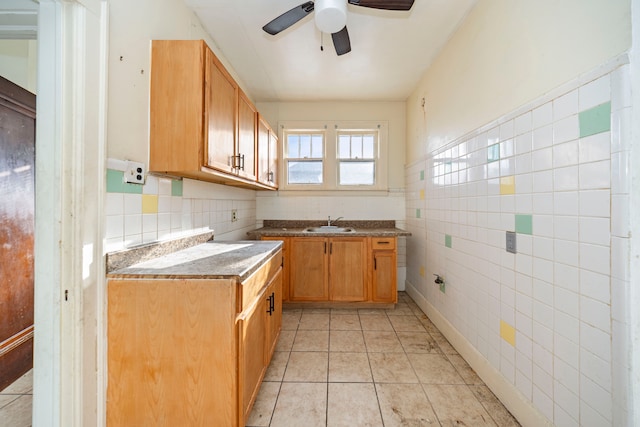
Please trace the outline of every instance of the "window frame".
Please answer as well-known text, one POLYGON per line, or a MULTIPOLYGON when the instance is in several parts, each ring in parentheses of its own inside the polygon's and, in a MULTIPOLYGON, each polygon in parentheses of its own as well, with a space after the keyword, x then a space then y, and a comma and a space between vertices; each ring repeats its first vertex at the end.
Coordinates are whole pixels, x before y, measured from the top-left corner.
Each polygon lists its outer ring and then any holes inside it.
MULTIPOLYGON (((280 146, 280 177, 279 190, 284 191, 342 191, 340 190, 369 192, 376 191, 388 191, 388 141, 388 123, 384 121, 287 121, 279 123, 278 129, 279 139, 284 142, 280 146), (377 135, 377 139, 374 143, 374 184, 339 185, 339 171, 341 160, 338 156, 339 144, 339 135, 342 131, 352 133, 369 133, 373 132, 377 135), (323 147, 324 151, 323 164, 323 184, 293 184, 288 182, 288 133, 313 133, 320 133, 324 135, 323 147)), ((341 159, 345 161, 349 159, 341 159)))

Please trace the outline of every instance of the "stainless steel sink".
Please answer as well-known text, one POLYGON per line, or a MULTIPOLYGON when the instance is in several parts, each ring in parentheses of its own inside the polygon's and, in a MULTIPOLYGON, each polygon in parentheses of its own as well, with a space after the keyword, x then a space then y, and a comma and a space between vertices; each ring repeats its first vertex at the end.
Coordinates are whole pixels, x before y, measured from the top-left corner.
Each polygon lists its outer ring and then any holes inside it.
POLYGON ((356 229, 349 227, 326 226, 321 226, 319 227, 309 227, 303 230, 304 232, 313 233, 354 233, 356 229))

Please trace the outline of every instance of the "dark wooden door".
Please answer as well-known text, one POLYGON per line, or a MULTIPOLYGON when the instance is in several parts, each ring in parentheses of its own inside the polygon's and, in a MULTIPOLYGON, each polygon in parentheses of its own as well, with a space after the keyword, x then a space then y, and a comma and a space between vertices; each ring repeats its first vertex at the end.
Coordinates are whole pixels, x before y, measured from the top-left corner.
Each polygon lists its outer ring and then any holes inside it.
POLYGON ((34 247, 35 160, 35 114, 36 108, 35 95, 0 77, 0 390, 2 390, 30 369, 33 363, 34 247))

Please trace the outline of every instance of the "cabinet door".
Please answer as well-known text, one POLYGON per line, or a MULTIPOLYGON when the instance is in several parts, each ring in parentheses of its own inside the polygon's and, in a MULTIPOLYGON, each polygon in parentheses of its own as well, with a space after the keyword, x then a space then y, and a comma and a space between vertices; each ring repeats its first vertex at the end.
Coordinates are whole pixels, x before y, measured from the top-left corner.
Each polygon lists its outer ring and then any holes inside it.
POLYGON ((256 180, 256 154, 255 154, 257 138, 256 139, 257 115, 257 111, 255 107, 242 91, 239 89, 238 104, 238 140, 236 156, 237 174, 247 179, 256 180))
POLYGON ((327 250, 328 243, 328 239, 320 237, 302 237, 291 239, 291 246, 290 257, 291 262, 290 279, 290 301, 325 301, 329 298, 328 289, 328 281, 327 268, 328 254, 327 250))
POLYGON ((262 236, 261 240, 279 241, 283 241, 282 252, 282 301, 286 302, 289 301, 289 293, 290 271, 290 259, 289 255, 290 253, 290 237, 270 236, 262 236))
POLYGON ((278 185, 278 161, 279 155, 277 135, 272 129, 269 134, 269 156, 268 177, 270 185, 277 187, 278 185))
POLYGON ((277 143, 278 142, 276 134, 262 116, 258 115, 258 160, 258 181, 269 186, 277 186, 277 160, 278 156, 277 143))
POLYGON ((277 274, 274 276, 267 289, 265 300, 268 309, 267 309, 266 354, 265 366, 268 366, 272 357, 282 325, 282 270, 279 270, 277 274))
POLYGON ((372 295, 372 300, 376 302, 397 302, 396 269, 396 251, 373 251, 373 272, 372 295))
POLYGON ((207 95, 205 101, 207 133, 205 159, 205 165, 229 173, 233 172, 232 163, 232 158, 235 153, 235 149, 237 122, 236 123, 238 101, 238 86, 213 54, 207 49, 207 65, 205 74, 207 81, 207 95))
POLYGON ((366 263, 367 259, 366 254, 366 242, 365 238, 357 237, 352 238, 333 238, 329 239, 329 249, 330 255, 329 266, 330 300, 335 301, 365 301, 367 298, 366 263))
POLYGON ((244 425, 244 421, 249 415, 250 410, 257 394, 266 368, 266 343, 267 325, 266 320, 268 304, 266 302, 266 292, 263 292, 258 298, 258 302, 248 309, 248 312, 241 314, 239 344, 240 342, 240 364, 239 368, 240 376, 240 392, 241 412, 242 418, 238 425, 244 425))

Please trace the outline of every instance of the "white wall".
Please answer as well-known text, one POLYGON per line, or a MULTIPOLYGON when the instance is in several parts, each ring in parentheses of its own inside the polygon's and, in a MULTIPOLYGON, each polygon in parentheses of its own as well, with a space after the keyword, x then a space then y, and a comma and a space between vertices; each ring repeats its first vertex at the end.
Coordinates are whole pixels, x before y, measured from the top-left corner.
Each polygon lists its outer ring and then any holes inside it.
POLYGON ((407 102, 408 162, 420 158, 430 151, 528 102, 629 49, 631 28, 629 0, 598 0, 594 1, 566 0, 560 2, 553 0, 532 1, 520 0, 480 0, 429 69, 407 102), (426 103, 424 112, 420 105, 423 97, 426 103))
POLYGON ((33 93, 36 93, 37 46, 37 40, 0 40, 0 76, 1 76, 26 89, 33 93))
POLYGON ((524 425, 630 425, 628 398, 628 323, 625 292, 629 285, 629 155, 631 131, 630 71, 625 54, 631 46, 630 1, 480 1, 426 73, 407 103, 407 228, 414 234, 407 242, 407 287, 475 368, 524 425), (588 135, 589 113, 603 106, 605 128, 595 135, 588 135), (505 231, 517 231, 518 255, 505 251, 505 231), (433 283, 432 273, 444 274, 448 283, 444 294, 433 283), (519 218, 532 219, 533 231, 517 230, 519 218), (488 147, 499 146, 499 160, 491 162, 488 147))

